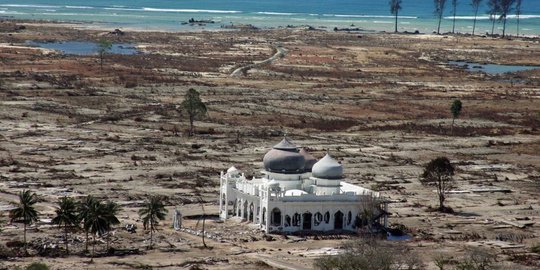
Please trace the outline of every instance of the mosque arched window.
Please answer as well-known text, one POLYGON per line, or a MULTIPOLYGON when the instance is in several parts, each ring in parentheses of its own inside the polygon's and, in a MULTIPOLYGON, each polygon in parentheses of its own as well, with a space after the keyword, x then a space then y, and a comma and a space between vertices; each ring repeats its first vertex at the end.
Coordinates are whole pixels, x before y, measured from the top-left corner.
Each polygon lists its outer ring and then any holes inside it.
POLYGON ((323 220, 323 215, 319 212, 317 212, 314 216, 314 224, 315 226, 319 226, 320 224, 323 220))
POLYGON ((324 215, 324 220, 326 224, 328 224, 330 220, 330 213, 327 211, 324 215))
POLYGON ((291 224, 291 217, 288 215, 285 216, 284 225, 285 227, 289 227, 291 224))
POLYGON ((292 226, 299 227, 300 225, 301 219, 301 215, 297 213, 296 212, 293 216, 292 221, 292 226))
POLYGON ((352 215, 351 211, 349 211, 347 217, 347 225, 351 225, 352 219, 352 215))

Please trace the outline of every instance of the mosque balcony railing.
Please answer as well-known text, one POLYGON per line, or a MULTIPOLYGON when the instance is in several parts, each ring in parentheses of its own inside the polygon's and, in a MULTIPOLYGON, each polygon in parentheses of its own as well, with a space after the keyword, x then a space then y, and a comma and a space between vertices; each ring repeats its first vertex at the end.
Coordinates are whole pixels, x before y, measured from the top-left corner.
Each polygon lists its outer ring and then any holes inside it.
POLYGON ((271 192, 268 197, 270 201, 293 202, 346 202, 356 202, 373 197, 367 194, 357 194, 353 192, 349 192, 338 194, 326 195, 306 194, 292 195, 286 196, 284 192, 271 192))

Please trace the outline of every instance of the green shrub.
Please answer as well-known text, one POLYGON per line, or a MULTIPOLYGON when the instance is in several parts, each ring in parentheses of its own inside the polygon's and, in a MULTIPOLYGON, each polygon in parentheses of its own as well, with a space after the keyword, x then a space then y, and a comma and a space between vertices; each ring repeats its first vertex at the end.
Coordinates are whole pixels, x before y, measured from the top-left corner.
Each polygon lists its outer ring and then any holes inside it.
POLYGON ((38 262, 35 262, 29 265, 29 266, 24 269, 26 270, 48 270, 50 269, 46 264, 38 262))

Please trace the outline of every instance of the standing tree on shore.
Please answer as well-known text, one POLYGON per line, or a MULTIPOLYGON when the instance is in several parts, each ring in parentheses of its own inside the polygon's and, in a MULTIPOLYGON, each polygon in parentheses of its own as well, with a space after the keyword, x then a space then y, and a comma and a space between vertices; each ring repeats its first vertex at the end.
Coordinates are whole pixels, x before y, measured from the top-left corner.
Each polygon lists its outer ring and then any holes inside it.
POLYGON ((456 0, 452 0, 451 5, 452 3, 453 13, 453 20, 452 33, 455 33, 455 29, 456 17, 458 1, 456 0))
POLYGON ((397 33, 398 31, 398 26, 397 28, 398 22, 398 14, 399 12, 402 8, 401 3, 402 5, 402 0, 390 0, 389 2, 391 14, 395 16, 395 31, 393 32, 397 33))
POLYGON ((500 10, 499 0, 488 0, 488 4, 487 2, 488 7, 488 11, 490 18, 490 19, 492 22, 491 36, 495 35, 494 34, 494 28, 497 17, 496 17, 500 10))
POLYGON ((97 51, 99 56, 100 62, 100 68, 102 71, 103 67, 104 57, 106 53, 110 51, 112 47, 112 43, 110 41, 103 39, 101 40, 100 40, 97 46, 97 51))
POLYGON ((453 177, 455 169, 447 157, 440 157, 432 160, 425 166, 424 171, 420 180, 423 185, 435 185, 437 189, 437 193, 439 198, 439 211, 444 212, 451 212, 451 208, 447 208, 444 204, 446 197, 447 192, 452 188, 453 177))
POLYGON ((457 99, 453 101, 453 102, 450 109, 453 119, 452 118, 451 134, 453 134, 453 130, 455 119, 458 118, 461 113, 462 107, 462 102, 458 99, 457 99))
POLYGON ((109 250, 111 235, 110 237, 110 232, 112 228, 112 225, 116 225, 121 223, 120 222, 117 216, 121 210, 121 207, 116 203, 111 201, 107 201, 104 205, 105 215, 106 220, 109 225, 106 232, 107 232, 107 250, 109 250))
POLYGON ((84 225, 89 222, 90 216, 91 215, 90 210, 91 209, 93 204, 97 203, 97 201, 93 196, 89 195, 80 202, 79 201, 78 208, 78 212, 79 216, 78 217, 79 221, 83 223, 83 229, 85 233, 85 252, 88 252, 89 234, 90 227, 84 225))
POLYGON ((473 28, 472 35, 476 34, 475 33, 475 30, 477 18, 478 13, 480 5, 481 5, 482 0, 471 0, 471 6, 472 6, 475 13, 474 17, 473 28))
POLYGON ((520 18, 521 12, 522 0, 516 0, 515 10, 517 21, 517 30, 516 35, 519 36, 520 24, 520 18))
POLYGON ((499 1, 501 16, 500 14, 499 20, 502 20, 503 22, 503 31, 502 36, 504 39, 505 35, 506 25, 507 19, 507 15, 513 10, 513 6, 516 0, 501 0, 499 1))
POLYGON ((440 30, 441 22, 443 17, 446 1, 447 0, 434 0, 435 7, 434 12, 434 14, 438 17, 438 21, 437 34, 440 34, 440 30))
POLYGON ((159 225, 159 220, 164 220, 168 211, 165 207, 162 201, 162 198, 158 196, 152 196, 149 200, 145 202, 142 208, 138 212, 143 221, 143 226, 145 230, 148 229, 150 230, 150 250, 153 245, 153 233, 156 229, 157 225, 159 225))
POLYGON ((27 240, 26 236, 27 226, 32 224, 37 221, 38 221, 38 217, 39 213, 34 206, 38 201, 36 193, 31 193, 30 190, 24 190, 19 193, 19 201, 15 209, 12 209, 10 212, 11 222, 16 221, 22 221, 24 228, 24 246, 26 251, 27 245, 27 240))
POLYGON ((52 223, 58 225, 61 229, 63 225, 64 233, 64 239, 65 243, 66 253, 69 254, 68 233, 68 228, 78 226, 79 222, 77 211, 77 205, 73 198, 63 197, 58 202, 59 209, 56 210, 56 216, 52 219, 52 223))
POLYGON ((187 112, 189 118, 190 126, 189 132, 189 136, 193 136, 194 132, 194 126, 193 124, 196 119, 203 116, 207 113, 207 108, 200 98, 199 92, 192 88, 190 88, 186 94, 184 101, 181 104, 182 108, 187 112))

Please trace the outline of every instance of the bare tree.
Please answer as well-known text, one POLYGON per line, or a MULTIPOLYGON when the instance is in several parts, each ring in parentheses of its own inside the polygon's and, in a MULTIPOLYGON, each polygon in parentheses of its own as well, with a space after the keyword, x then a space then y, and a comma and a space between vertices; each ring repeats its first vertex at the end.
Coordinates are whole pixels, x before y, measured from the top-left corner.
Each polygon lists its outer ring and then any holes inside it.
POLYGON ((402 0, 390 0, 389 2, 391 14, 395 16, 395 30, 394 32, 398 33, 397 23, 398 25, 398 14, 399 12, 402 8, 401 3, 402 5, 402 0))
POLYGON ((478 13, 480 5, 481 5, 482 0, 471 0, 471 6, 472 6, 475 13, 474 17, 473 28, 472 35, 476 34, 475 33, 475 30, 477 18, 478 13))
POLYGON ((438 17, 438 21, 437 34, 440 34, 440 30, 441 22, 443 17, 446 1, 447 0, 434 0, 435 9, 434 10, 434 14, 438 17))
POLYGON ((499 5, 501 14, 499 18, 499 21, 503 21, 503 31, 502 35, 503 39, 505 37, 505 33, 507 20, 507 15, 513 10, 513 6, 516 0, 499 0, 499 5))

